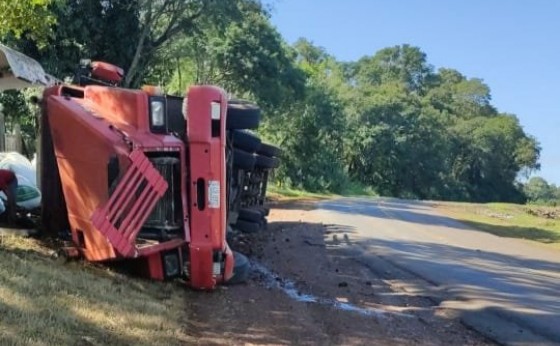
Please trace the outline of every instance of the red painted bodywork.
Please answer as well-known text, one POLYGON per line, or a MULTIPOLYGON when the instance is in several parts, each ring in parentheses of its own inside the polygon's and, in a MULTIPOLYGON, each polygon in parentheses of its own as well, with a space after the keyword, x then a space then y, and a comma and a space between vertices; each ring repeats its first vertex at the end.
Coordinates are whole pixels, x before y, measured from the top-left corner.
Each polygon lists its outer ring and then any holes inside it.
POLYGON ((113 83, 120 83, 124 76, 124 70, 114 65, 103 62, 95 61, 91 63, 92 72, 91 70, 92 77, 105 81, 109 81, 113 83))
POLYGON ((145 91, 98 86, 57 86, 46 89, 44 94, 45 110, 64 196, 73 241, 85 258, 92 261, 103 261, 130 258, 141 258, 146 264, 145 272, 153 279, 164 279, 162 256, 163 251, 177 251, 191 286, 200 289, 212 289, 218 283, 228 280, 233 274, 233 255, 225 240, 226 218, 225 122, 227 105, 227 97, 223 90, 209 86, 191 87, 187 94, 187 107, 184 111, 187 119, 187 137, 182 139, 169 135, 151 133, 149 122, 149 96, 145 91), (160 152, 168 153, 180 158, 181 176, 183 231, 181 237, 157 243, 138 243, 136 236, 146 218, 167 187, 161 176, 144 157, 160 152), (108 161, 118 159, 119 174, 117 188, 111 193, 108 184, 108 161), (204 209, 197 205, 199 198, 196 184, 200 178, 205 182, 204 209), (209 182, 219 187, 219 203, 210 203, 209 182), (127 172, 134 169, 138 170, 134 175, 148 181, 142 184, 129 179, 133 174, 127 172), (112 195, 119 193, 129 194, 129 199, 112 195), (114 215, 121 213, 126 216, 124 222, 114 215), (219 118, 212 120, 213 107, 219 118), (135 188, 144 189, 133 197, 135 188), (141 160, 145 170, 136 167, 141 160), (144 203, 142 196, 149 196, 149 201, 144 203))
POLYGON ((140 150, 135 150, 128 156, 130 164, 126 173, 121 179, 121 181, 106 203, 96 209, 91 217, 92 225, 108 238, 114 248, 124 257, 137 257, 139 252, 135 244, 136 237, 158 200, 162 198, 168 186, 164 179, 140 150))
POLYGON ((188 114, 187 137, 189 142, 190 172, 190 205, 191 227, 195 231, 191 231, 190 244, 191 282, 195 287, 213 288, 217 281, 224 281, 231 277, 233 269, 233 256, 229 247, 222 247, 224 243, 226 226, 226 199, 225 136, 227 101, 227 96, 221 89, 213 87, 197 87, 190 90, 187 100, 187 108, 183 113, 188 114), (227 275, 215 277, 207 274, 213 272, 213 257, 215 250, 220 248, 224 249, 226 256, 225 262, 227 275), (205 205, 202 209, 197 203, 199 198, 196 187, 199 179, 204 179, 205 205), (220 193, 218 201, 210 201, 209 189, 211 184, 217 184, 220 193), (216 120, 212 120, 212 106, 214 102, 214 107, 219 108, 216 120))

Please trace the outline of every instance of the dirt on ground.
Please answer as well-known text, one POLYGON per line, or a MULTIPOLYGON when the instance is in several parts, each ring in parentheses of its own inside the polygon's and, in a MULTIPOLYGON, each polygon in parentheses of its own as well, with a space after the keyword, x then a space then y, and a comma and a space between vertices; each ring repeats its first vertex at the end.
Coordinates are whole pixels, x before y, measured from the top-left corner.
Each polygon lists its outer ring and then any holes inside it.
POLYGON ((372 263, 362 263, 352 255, 352 232, 344 227, 323 224, 312 215, 313 203, 287 202, 274 205, 269 217, 268 230, 255 234, 237 234, 232 247, 248 256, 251 262, 250 280, 245 284, 221 287, 213 293, 187 292, 185 333, 192 344, 209 345, 465 345, 493 345, 491 341, 464 326, 452 312, 440 307, 431 299, 405 290, 417 278, 405 270, 394 266, 380 257, 372 263))

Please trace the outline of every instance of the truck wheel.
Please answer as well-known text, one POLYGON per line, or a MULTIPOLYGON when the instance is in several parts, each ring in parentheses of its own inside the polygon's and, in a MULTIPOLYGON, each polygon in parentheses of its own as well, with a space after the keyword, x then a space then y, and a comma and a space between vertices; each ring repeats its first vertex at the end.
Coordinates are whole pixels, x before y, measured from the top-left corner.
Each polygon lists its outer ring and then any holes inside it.
POLYGON ((260 205, 262 206, 258 206, 254 208, 259 211, 263 216, 264 217, 268 216, 270 212, 270 207, 260 205))
POLYGON ((233 147, 241 149, 247 152, 254 153, 259 147, 262 141, 257 136, 250 132, 241 130, 232 130, 233 147))
POLYGON ((263 168, 270 169, 277 168, 279 165, 279 159, 276 157, 269 157, 261 155, 256 155, 256 161, 255 166, 263 168))
POLYGON ((262 221, 263 219, 263 215, 257 210, 246 208, 239 210, 239 218, 244 220, 258 223, 262 221))
POLYGON ((250 102, 238 100, 228 100, 228 106, 226 120, 226 129, 230 130, 235 129, 254 129, 258 128, 260 121, 260 114, 261 112, 259 108, 250 102))
POLYGON ((276 157, 280 156, 281 152, 281 149, 273 145, 265 143, 261 143, 260 147, 258 148, 257 153, 265 156, 272 157, 276 157))
POLYGON ((250 221, 241 220, 237 220, 236 227, 236 228, 245 233, 255 233, 259 232, 260 228, 261 228, 259 223, 250 221))
POLYGON ((230 280, 227 281, 227 284, 237 284, 246 282, 248 278, 250 270, 250 265, 247 257, 239 253, 234 251, 233 253, 234 261, 233 275, 230 280))
POLYGON ((252 154, 239 149, 234 148, 233 151, 233 166, 240 169, 247 170, 251 170, 254 168, 256 160, 255 156, 252 154))

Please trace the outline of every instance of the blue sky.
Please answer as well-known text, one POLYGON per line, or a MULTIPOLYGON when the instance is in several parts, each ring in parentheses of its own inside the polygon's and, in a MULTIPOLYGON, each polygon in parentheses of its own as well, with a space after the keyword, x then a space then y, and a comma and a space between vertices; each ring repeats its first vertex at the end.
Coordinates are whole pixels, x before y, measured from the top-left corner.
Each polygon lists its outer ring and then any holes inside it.
POLYGON ((560 186, 560 0, 474 0, 464 1, 442 0, 385 0, 269 0, 273 7, 272 22, 289 43, 293 43, 300 37, 305 37, 342 61, 356 60, 365 55, 372 55, 379 49, 405 43, 420 47, 427 54, 428 60, 435 68, 444 67, 455 68, 468 77, 482 78, 492 91, 492 102, 500 111, 516 114, 526 132, 536 137, 542 146, 541 157, 542 170, 536 174, 560 186))

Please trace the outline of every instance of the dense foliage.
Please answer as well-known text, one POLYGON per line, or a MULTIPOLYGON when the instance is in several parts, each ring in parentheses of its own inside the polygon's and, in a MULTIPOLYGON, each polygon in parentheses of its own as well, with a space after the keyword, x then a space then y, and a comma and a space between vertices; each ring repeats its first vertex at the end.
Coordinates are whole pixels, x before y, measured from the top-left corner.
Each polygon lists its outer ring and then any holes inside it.
POLYGON ((6 0, 0 0, 0 37, 11 35, 17 38, 25 37, 33 40, 40 45, 44 45, 51 34, 51 25, 55 23, 55 16, 49 11, 48 7, 52 2, 52 0, 24 0, 20 1, 6 0))
MULTIPOLYGON (((516 182, 518 177, 538 169, 539 145, 536 139, 525 133, 516 116, 501 112, 492 105, 490 88, 480 79, 466 77, 456 70, 445 68, 435 69, 420 48, 407 45, 386 48, 353 62, 341 62, 303 38, 290 47, 271 24, 268 10, 258 0, 102 0, 31 1, 41 6, 23 9, 35 17, 44 16, 50 35, 38 35, 44 30, 32 22, 24 24, 15 21, 9 31, 0 32, 6 41, 41 61, 48 71, 60 77, 71 75, 80 58, 103 59, 123 67, 127 71, 126 86, 154 83, 164 85, 170 93, 181 94, 189 84, 208 83, 221 85, 234 96, 252 99, 260 104, 266 113, 260 135, 284 148, 283 164, 275 176, 279 184, 316 191, 343 192, 356 185, 372 189, 380 194, 413 198, 483 201, 524 201, 526 197, 535 199, 532 179, 524 189, 516 182)), ((14 106, 20 102, 17 96, 11 95, 14 106)))
POLYGON ((524 186, 524 191, 528 201, 533 203, 540 204, 546 204, 556 206, 560 205, 560 186, 556 186, 555 184, 550 184, 544 179, 540 177, 532 177, 524 186))

